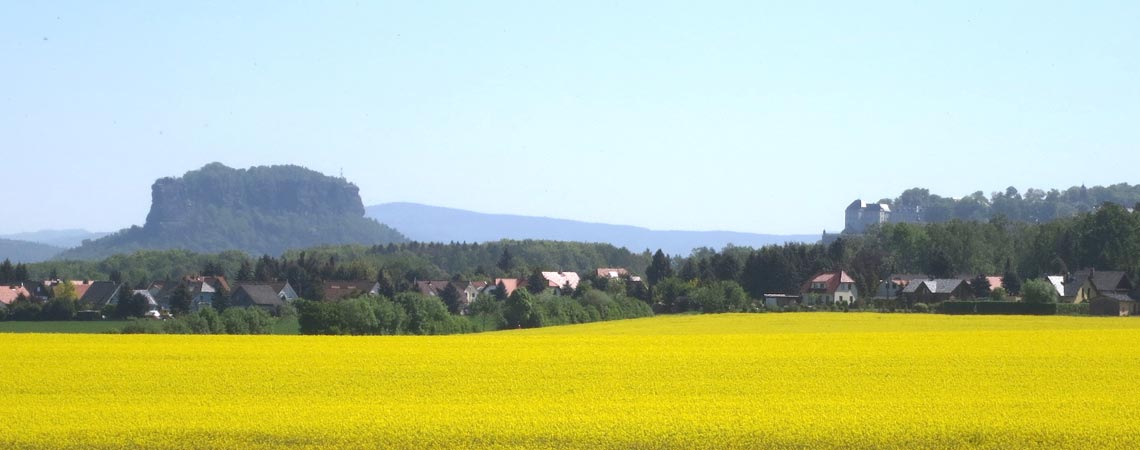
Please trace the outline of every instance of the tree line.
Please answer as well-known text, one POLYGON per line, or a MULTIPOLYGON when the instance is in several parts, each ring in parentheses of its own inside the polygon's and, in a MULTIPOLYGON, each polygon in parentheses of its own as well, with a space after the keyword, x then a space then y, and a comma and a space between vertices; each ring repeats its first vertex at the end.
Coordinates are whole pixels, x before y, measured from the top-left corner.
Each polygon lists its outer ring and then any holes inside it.
POLYGON ((749 297, 758 299, 767 293, 796 293, 809 277, 821 271, 844 270, 854 278, 858 290, 865 295, 875 292, 879 282, 896 273, 926 274, 938 278, 965 277, 969 279, 981 274, 1000 275, 1010 294, 1020 294, 1022 280, 1038 279, 1046 275, 1062 275, 1088 268, 1123 271, 1135 279, 1140 273, 1140 212, 1131 212, 1114 203, 1105 203, 1094 211, 1041 224, 1011 221, 1000 215, 984 222, 957 220, 927 224, 886 224, 869 228, 863 235, 844 235, 830 244, 788 244, 757 249, 729 246, 721 250, 697 249, 689 257, 672 257, 667 265, 671 271, 666 278, 647 271, 658 303, 670 303, 688 295, 687 289, 713 282, 737 283, 749 297))
POLYGON ((928 189, 914 188, 905 191, 896 198, 879 201, 891 205, 893 210, 903 212, 918 212, 924 221, 934 223, 947 222, 955 219, 971 221, 986 221, 995 217, 1003 217, 1007 220, 1032 223, 1044 223, 1059 219, 1069 218, 1078 214, 1094 212, 1101 204, 1110 203, 1131 208, 1140 202, 1140 185, 1130 185, 1126 182, 1107 186, 1076 186, 1063 190, 1052 189, 1048 191, 1029 187, 1024 194, 1012 186, 1001 192, 993 192, 988 198, 981 190, 957 199, 930 194, 928 189))

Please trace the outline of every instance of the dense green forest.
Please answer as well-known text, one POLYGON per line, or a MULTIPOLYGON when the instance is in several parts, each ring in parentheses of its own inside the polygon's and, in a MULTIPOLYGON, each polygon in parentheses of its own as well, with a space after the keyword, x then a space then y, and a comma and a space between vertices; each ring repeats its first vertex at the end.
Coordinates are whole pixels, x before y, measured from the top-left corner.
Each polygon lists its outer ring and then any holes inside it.
POLYGON ((155 182, 152 189, 152 204, 145 225, 128 228, 62 253, 56 259, 98 259, 138 250, 183 249, 199 252, 239 250, 254 254, 280 254, 288 249, 327 244, 381 244, 406 241, 397 231, 364 216, 364 209, 356 186, 342 179, 331 177, 297 166, 279 166, 232 169, 217 162, 177 178, 164 178, 155 182))
POLYGON ((895 199, 883 199, 879 202, 891 205, 894 211, 916 213, 926 222, 938 223, 957 219, 962 220, 985 221, 995 217, 1003 217, 1007 220, 1035 223, 1043 223, 1094 211, 1100 204, 1111 203, 1131 209, 1140 202, 1140 186, 1121 183, 1108 186, 1072 187, 1062 191, 1056 189, 1046 190, 1030 188, 1023 195, 1014 187, 1009 187, 1003 192, 994 192, 988 198, 982 191, 957 199, 930 194, 928 189, 915 188, 907 190, 895 199))

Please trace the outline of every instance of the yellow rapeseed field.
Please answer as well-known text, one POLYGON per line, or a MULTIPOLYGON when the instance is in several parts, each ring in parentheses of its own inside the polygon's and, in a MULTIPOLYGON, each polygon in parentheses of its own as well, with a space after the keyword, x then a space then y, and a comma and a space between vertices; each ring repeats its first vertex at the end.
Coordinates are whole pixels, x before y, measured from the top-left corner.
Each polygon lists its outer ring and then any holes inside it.
POLYGON ((344 448, 991 448, 1140 448, 1140 320, 1127 318, 1001 317, 808 313, 666 317, 544 329, 443 337, 147 336, 93 335, 0 335, 0 448, 242 448, 321 447, 344 448))

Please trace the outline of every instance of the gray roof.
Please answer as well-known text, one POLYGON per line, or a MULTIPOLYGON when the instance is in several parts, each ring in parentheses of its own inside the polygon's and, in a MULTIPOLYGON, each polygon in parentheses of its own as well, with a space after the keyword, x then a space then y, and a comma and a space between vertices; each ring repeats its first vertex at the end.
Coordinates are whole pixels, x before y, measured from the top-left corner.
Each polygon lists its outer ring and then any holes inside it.
POLYGON ((961 284, 967 282, 962 279, 937 279, 931 280, 914 281, 910 283, 903 289, 903 293, 915 293, 920 285, 926 285, 928 290, 932 293, 939 294, 950 294, 957 290, 961 284))
POLYGON ((278 295, 279 291, 274 289, 274 287, 268 284, 242 284, 238 289, 234 296, 241 296, 248 299, 253 305, 262 306, 280 306, 285 304, 278 295))
POLYGON ((1116 301, 1131 302, 1135 302, 1136 300, 1132 298, 1128 295, 1120 293, 1103 293, 1096 298, 1109 298, 1116 301))
POLYGON ((80 300, 84 303, 89 303, 97 307, 101 307, 110 303, 115 297, 118 292, 120 285, 110 281, 94 281, 80 300))
POLYGON ((1084 285, 1085 281, 1090 281, 1095 289, 1100 293, 1119 292, 1129 292, 1133 287, 1125 272, 1119 271, 1104 271, 1088 269, 1074 273, 1064 285, 1064 296, 1072 297, 1076 295, 1080 287, 1084 285))

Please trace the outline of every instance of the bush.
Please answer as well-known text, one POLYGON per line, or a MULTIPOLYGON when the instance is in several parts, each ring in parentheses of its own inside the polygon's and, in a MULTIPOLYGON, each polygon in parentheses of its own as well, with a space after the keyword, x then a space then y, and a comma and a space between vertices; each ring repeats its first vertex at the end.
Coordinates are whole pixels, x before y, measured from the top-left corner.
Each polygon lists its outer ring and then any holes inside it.
POLYGON ((749 309, 751 302, 747 295, 738 283, 730 281, 720 281, 707 284, 698 288, 691 293, 692 308, 699 309, 705 313, 743 312, 749 309))
POLYGON ((56 321, 69 321, 74 319, 76 315, 76 302, 72 300, 64 298, 58 298, 50 301, 44 306, 41 313, 43 320, 56 321))
POLYGON ((186 320, 175 319, 173 320, 167 320, 162 323, 161 329, 164 334, 191 334, 194 332, 188 324, 186 320))
POLYGON ((915 303, 912 308, 914 312, 919 313, 928 313, 930 312, 930 308, 927 304, 923 303, 915 303))
POLYGON ((1076 304, 1068 303, 1059 303, 1055 305, 1057 309, 1056 315, 1061 315, 1084 316, 1090 315, 1090 305, 1087 303, 1080 303, 1076 304))
POLYGON ((1021 288, 1021 292, 1023 297, 1023 301, 1027 303, 1056 303, 1058 299, 1058 294, 1056 289, 1050 282, 1043 280, 1031 280, 1024 283, 1021 288))
POLYGON ((8 314, 9 320, 20 321, 31 321, 40 320, 43 307, 35 301, 26 300, 14 302, 9 305, 9 310, 8 314))
POLYGON ((119 331, 123 334, 158 334, 162 331, 150 323, 139 320, 132 320, 129 324, 123 327, 119 331))

